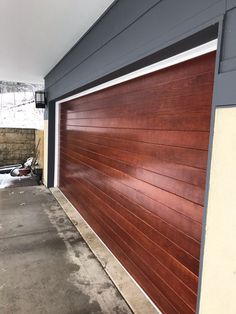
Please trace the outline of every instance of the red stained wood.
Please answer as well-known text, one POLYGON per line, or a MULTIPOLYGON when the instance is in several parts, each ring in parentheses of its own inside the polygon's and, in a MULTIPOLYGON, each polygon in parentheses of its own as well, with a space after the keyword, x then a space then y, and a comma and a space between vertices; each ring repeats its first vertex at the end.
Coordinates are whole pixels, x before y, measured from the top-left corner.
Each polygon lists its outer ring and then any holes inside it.
POLYGON ((215 53, 211 53, 165 69, 62 104, 61 108, 60 157, 60 187, 64 193, 161 310, 165 313, 195 313, 198 278, 202 218, 208 150, 215 53))

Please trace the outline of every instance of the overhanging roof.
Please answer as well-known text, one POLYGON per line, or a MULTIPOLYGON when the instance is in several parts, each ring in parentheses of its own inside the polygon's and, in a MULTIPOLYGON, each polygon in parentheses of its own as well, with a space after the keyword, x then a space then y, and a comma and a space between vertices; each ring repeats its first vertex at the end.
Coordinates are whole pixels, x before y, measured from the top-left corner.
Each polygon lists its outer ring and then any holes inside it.
POLYGON ((15 81, 35 83, 42 83, 44 77, 50 70, 72 47, 88 30, 111 4, 113 0, 33 0, 0 0, 0 80, 15 81))

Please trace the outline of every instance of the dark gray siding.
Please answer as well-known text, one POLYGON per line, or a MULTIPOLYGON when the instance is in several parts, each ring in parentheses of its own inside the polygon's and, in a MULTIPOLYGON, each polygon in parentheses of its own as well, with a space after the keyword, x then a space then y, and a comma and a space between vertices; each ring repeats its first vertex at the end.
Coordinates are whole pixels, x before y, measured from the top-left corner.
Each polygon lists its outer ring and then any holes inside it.
POLYGON ((227 0, 227 9, 232 9, 230 8, 236 7, 236 0, 227 0))
POLYGON ((72 92, 104 76, 173 44, 178 41, 191 35, 194 33, 215 23, 224 15, 226 7, 226 0, 200 0, 196 1, 182 0, 177 1, 169 0, 164 0, 160 1, 154 0, 118 0, 113 6, 75 47, 58 64, 45 78, 46 87, 49 96, 49 100, 55 99, 72 92))
POLYGON ((229 105, 236 104, 236 90, 235 86, 236 78, 236 0, 232 0, 227 2, 230 10, 226 12, 222 31, 222 46, 221 53, 219 61, 219 72, 217 76, 215 81, 214 104, 217 105, 229 105))
POLYGON ((116 36, 123 31, 131 24, 154 5, 159 1, 155 0, 145 0, 147 1, 137 0, 134 7, 132 1, 124 1, 123 6, 118 5, 118 2, 114 3, 113 7, 95 26, 70 52, 47 76, 46 78, 48 86, 52 85, 67 73, 71 72, 74 68, 79 66, 83 62, 91 57, 98 50, 102 49, 103 46, 110 41, 116 36), (117 19, 117 15, 123 18, 117 19))

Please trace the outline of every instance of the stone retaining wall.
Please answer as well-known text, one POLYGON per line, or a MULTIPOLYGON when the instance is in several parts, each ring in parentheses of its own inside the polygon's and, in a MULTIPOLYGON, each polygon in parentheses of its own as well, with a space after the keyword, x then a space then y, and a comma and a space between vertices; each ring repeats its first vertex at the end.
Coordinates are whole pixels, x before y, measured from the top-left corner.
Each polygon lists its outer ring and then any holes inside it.
POLYGON ((0 128, 0 166, 8 165, 17 163, 21 163, 25 162, 27 158, 33 156, 35 151, 35 129, 6 128, 0 128))

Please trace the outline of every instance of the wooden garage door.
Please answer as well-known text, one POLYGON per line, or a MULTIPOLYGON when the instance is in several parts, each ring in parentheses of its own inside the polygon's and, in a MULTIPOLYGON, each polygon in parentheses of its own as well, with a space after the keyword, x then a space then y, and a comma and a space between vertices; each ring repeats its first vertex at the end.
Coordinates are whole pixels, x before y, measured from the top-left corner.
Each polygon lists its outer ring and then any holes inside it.
POLYGON ((165 313, 194 313, 196 306, 202 219, 208 149, 215 53, 210 53, 205 55, 162 70, 62 104, 61 108, 60 153, 60 188, 76 207, 86 220, 157 305, 165 313))

